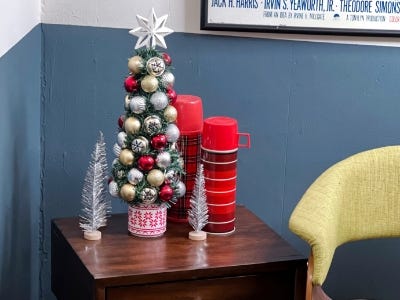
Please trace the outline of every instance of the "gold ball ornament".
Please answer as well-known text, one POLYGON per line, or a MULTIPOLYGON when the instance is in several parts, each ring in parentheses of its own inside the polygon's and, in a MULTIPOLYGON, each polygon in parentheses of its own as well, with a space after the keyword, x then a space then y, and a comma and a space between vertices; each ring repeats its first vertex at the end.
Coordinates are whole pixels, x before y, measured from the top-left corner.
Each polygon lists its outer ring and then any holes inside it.
POLYGON ((138 74, 140 73, 144 66, 142 57, 138 56, 132 56, 128 61, 128 69, 134 74, 138 74))
POLYGON ((130 117, 126 119, 124 123, 124 127, 126 132, 132 134, 138 133, 141 127, 141 125, 140 120, 134 117, 130 117))
POLYGON ((151 93, 156 91, 158 87, 158 81, 156 77, 151 75, 146 75, 141 82, 141 86, 144 91, 148 93, 151 93))
POLYGON ((136 193, 136 188, 131 184, 130 183, 126 183, 121 187, 120 194, 121 198, 126 201, 129 202, 134 200, 136 193))
POLYGON ((175 122, 177 118, 177 111, 175 107, 171 105, 168 105, 164 111, 164 116, 168 123, 169 122, 175 122))
POLYGON ((134 154, 131 150, 127 149, 122 149, 120 153, 119 158, 120 161, 123 165, 128 166, 132 165, 134 161, 134 154))
POLYGON ((147 178, 148 183, 152 186, 157 187, 162 185, 165 179, 164 176, 163 172, 157 169, 153 169, 148 173, 147 178))

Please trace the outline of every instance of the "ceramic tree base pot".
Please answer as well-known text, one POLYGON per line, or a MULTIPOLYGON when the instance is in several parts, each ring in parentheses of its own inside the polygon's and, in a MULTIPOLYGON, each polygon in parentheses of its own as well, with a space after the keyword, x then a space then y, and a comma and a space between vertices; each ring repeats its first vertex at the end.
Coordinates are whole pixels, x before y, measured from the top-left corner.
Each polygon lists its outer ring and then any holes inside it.
POLYGON ((162 205, 150 204, 142 204, 135 206, 129 206, 128 213, 128 230, 133 236, 151 238, 162 236, 166 230, 167 214, 167 210, 166 206, 162 205))

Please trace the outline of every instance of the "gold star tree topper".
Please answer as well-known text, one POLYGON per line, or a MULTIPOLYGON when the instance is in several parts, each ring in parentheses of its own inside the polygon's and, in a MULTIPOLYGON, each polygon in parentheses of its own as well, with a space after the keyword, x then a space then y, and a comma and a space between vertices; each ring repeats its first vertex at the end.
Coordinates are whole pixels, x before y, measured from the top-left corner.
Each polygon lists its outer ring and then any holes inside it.
POLYGON ((155 12, 153 7, 151 13, 148 19, 138 15, 136 16, 138 23, 140 27, 133 29, 129 31, 130 34, 138 37, 137 44, 136 42, 135 49, 145 46, 148 48, 152 48, 154 49, 157 45, 164 48, 167 48, 164 38, 167 35, 172 34, 173 30, 164 26, 169 15, 164 15, 158 19, 155 12))

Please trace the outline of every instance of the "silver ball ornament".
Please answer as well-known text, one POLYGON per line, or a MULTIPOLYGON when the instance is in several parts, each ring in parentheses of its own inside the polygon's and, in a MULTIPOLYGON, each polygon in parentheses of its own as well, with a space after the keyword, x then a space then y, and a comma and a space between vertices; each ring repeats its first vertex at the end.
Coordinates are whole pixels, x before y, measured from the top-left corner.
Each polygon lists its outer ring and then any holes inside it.
POLYGON ((131 98, 129 106, 131 111, 134 113, 139 114, 143 113, 146 109, 146 100, 144 97, 140 96, 136 96, 132 98, 131 98))
POLYGON ((167 106, 169 102, 168 98, 166 94, 162 92, 155 92, 150 98, 150 102, 153 106, 155 110, 161 110, 167 107, 167 106))
POLYGON ((180 132, 178 128, 175 124, 171 123, 167 125, 166 132, 165 134, 167 138, 167 141, 173 143, 177 141, 180 135, 180 132))
POLYGON ((156 115, 151 115, 146 118, 143 123, 145 132, 151 135, 159 133, 162 127, 161 118, 156 115))
POLYGON ((137 185, 138 183, 142 181, 143 177, 143 173, 137 169, 135 168, 133 168, 128 172, 127 177, 128 181, 133 185, 137 185))
POLYGON ((139 196, 141 201, 145 204, 151 204, 155 202, 157 198, 157 191, 155 188, 151 187, 146 187, 148 188, 144 188, 139 196))
POLYGON ((178 198, 184 196, 186 192, 186 188, 185 184, 181 181, 177 181, 179 182, 177 183, 175 192, 176 192, 178 198))
POLYGON ((171 162, 171 156, 169 152, 162 152, 158 154, 156 158, 156 163, 159 168, 164 169, 168 168, 170 166, 171 162))
POLYGON ((129 94, 127 96, 126 94, 124 105, 124 109, 127 110, 129 109, 131 98, 129 94))
POLYGON ((119 196, 118 185, 115 181, 111 181, 108 186, 109 194, 114 197, 118 197, 119 196))
POLYGON ((176 171, 172 169, 170 170, 169 170, 165 173, 164 178, 165 176, 165 180, 172 181, 176 181, 178 179, 178 175, 176 171))
POLYGON ((115 143, 113 147, 113 152, 115 156, 119 157, 119 156, 121 152, 121 146, 118 145, 118 143, 115 143))
POLYGON ((158 57, 151 57, 147 62, 146 67, 147 71, 149 74, 157 77, 163 74, 165 70, 165 64, 164 60, 158 57))
POLYGON ((126 147, 126 143, 125 142, 127 135, 125 132, 122 131, 118 133, 117 138, 117 142, 120 147, 126 147))
POLYGON ((175 80, 175 79, 174 75, 170 72, 166 71, 161 77, 161 85, 165 88, 169 87, 173 87, 175 80))
POLYGON ((149 142, 148 141, 145 137, 141 136, 139 136, 139 137, 133 140, 131 146, 133 152, 138 153, 142 153, 148 150, 149 146, 149 142))

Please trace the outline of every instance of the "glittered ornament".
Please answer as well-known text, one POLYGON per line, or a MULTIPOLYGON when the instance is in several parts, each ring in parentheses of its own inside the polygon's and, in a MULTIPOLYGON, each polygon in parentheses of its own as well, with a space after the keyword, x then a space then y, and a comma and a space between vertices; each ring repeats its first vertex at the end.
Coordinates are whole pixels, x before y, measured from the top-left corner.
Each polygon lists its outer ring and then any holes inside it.
POLYGON ((165 71, 163 75, 161 77, 161 85, 165 88, 169 87, 172 88, 174 84, 175 80, 175 78, 173 74, 171 72, 165 71))
POLYGON ((168 98, 166 94, 162 92, 155 92, 150 98, 150 102, 153 106, 155 110, 161 110, 165 108, 168 104, 169 102, 168 98))
POLYGON ((167 121, 168 122, 175 122, 177 118, 177 111, 175 107, 171 105, 169 105, 165 108, 164 113, 164 117, 167 121))
POLYGON ((167 125, 166 133, 167 141, 170 142, 176 142, 178 139, 180 135, 180 132, 178 128, 175 124, 171 123, 167 125))
POLYGON ((171 104, 174 104, 175 103, 177 99, 177 95, 175 91, 171 88, 167 88, 166 94, 167 96, 170 100, 171 104))
POLYGON ((151 144, 153 148, 157 150, 161 150, 165 148, 167 143, 167 140, 165 135, 163 134, 158 134, 154 136, 153 136, 151 140, 151 144))
POLYGON ((119 157, 120 162, 124 165, 127 166, 132 165, 134 161, 134 155, 132 151, 128 149, 123 149, 120 154, 119 157))
POLYGON ((121 188, 120 195, 122 199, 128 202, 133 201, 135 197, 136 193, 136 189, 132 184, 128 183, 125 183, 121 188))
POLYGON ((185 184, 181 181, 178 181, 176 185, 175 191, 178 198, 182 197, 184 196, 186 192, 186 188, 185 184))
POLYGON ((146 187, 148 188, 144 188, 139 196, 141 201, 145 204, 151 204, 155 202, 157 198, 157 191, 155 188, 151 187, 146 187))
POLYGON ((168 170, 165 174, 165 180, 169 182, 176 181, 178 179, 178 175, 176 171, 172 169, 170 170, 168 170))
POLYGON ((115 155, 115 156, 119 157, 119 156, 121 152, 121 146, 118 145, 118 143, 115 143, 113 147, 113 152, 115 155))
POLYGON ((124 132, 122 131, 118 133, 117 137, 117 141, 118 145, 122 147, 126 147, 125 141, 127 136, 128 135, 124 132))
POLYGON ((143 58, 139 56, 132 56, 128 61, 128 69, 134 74, 139 74, 143 68, 144 67, 143 58))
POLYGON ((141 127, 141 125, 140 120, 134 117, 130 117, 126 119, 124 123, 124 127, 126 132, 132 134, 138 133, 141 127))
POLYGON ((116 182, 113 180, 109 182, 108 186, 109 194, 114 197, 118 197, 119 195, 118 186, 117 182, 116 182))
POLYGON ((139 158, 137 163, 139 168, 144 171, 148 171, 152 169, 154 165, 154 159, 152 156, 148 155, 144 155, 139 158))
POLYGON ((165 53, 162 53, 163 61, 164 59, 165 64, 169 66, 170 64, 171 66, 172 60, 169 54, 165 53))
POLYGON ((134 113, 139 114, 143 113, 146 109, 146 98, 145 98, 141 96, 136 96, 132 98, 131 99, 129 104, 130 110, 134 113))
POLYGON ((124 123, 125 117, 125 115, 121 115, 118 119, 118 126, 122 129, 124 123))
POLYGON ((158 82, 157 78, 151 75, 147 75, 142 79, 141 84, 141 86, 144 91, 148 93, 151 93, 157 90, 158 86, 158 82))
POLYGON ((131 147, 133 152, 138 153, 142 153, 148 150, 149 143, 147 139, 145 137, 141 136, 138 136, 140 137, 134 139, 132 142, 131 147))
POLYGON ((138 183, 142 181, 143 177, 143 173, 139 170, 135 168, 133 168, 128 172, 127 177, 128 181, 133 185, 137 185, 138 183))
POLYGON ((145 132, 151 135, 159 133, 162 127, 161 118, 156 115, 152 115, 145 118, 145 119, 143 123, 145 132))
POLYGON ((152 169, 148 174, 146 178, 147 182, 152 186, 157 187, 163 184, 164 180, 164 176, 163 172, 158 169, 152 169))
POLYGON ((137 90, 138 86, 138 83, 136 79, 132 76, 129 76, 125 79, 124 84, 125 90, 130 93, 137 90))
POLYGON ((149 74, 157 77, 163 74, 165 70, 165 64, 164 60, 158 57, 152 57, 147 61, 146 68, 149 74))
POLYGON ((164 201, 168 201, 171 200, 174 194, 174 192, 171 186, 167 184, 161 187, 159 193, 159 198, 164 201))
POLYGON ((159 153, 156 158, 156 164, 159 168, 164 169, 168 168, 170 166, 171 162, 171 156, 169 152, 164 152, 166 151, 159 153))

